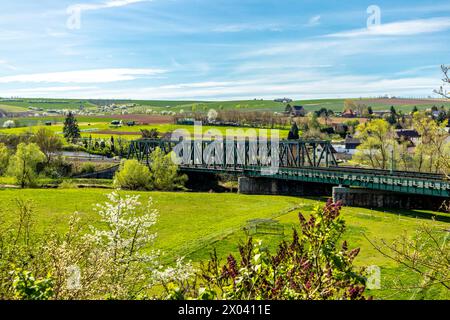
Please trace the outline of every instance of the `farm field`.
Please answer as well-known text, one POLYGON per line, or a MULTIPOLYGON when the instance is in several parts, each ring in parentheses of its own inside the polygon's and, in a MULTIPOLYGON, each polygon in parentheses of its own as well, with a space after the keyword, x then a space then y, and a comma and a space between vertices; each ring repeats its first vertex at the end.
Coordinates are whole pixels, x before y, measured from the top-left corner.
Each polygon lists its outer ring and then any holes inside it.
MULTIPOLYGON (((230 253, 236 253, 237 249, 236 244, 247 239, 243 229, 250 219, 276 219, 284 228, 284 235, 267 235, 257 234, 253 237, 261 240, 269 249, 274 250, 281 239, 290 239, 292 227, 297 226, 297 215, 299 211, 307 215, 317 205, 323 205, 325 198, 303 198, 283 196, 252 196, 227 193, 218 194, 207 193, 132 192, 141 195, 143 201, 150 195, 160 213, 155 230, 159 234, 155 245, 164 252, 163 259, 168 262, 179 256, 185 256, 195 262, 208 259, 210 253, 215 247, 219 256, 224 258, 230 253)), ((410 273, 406 273, 399 267, 373 249, 365 236, 372 240, 377 238, 391 241, 402 233, 412 234, 421 223, 430 224, 434 222, 439 229, 448 230, 450 226, 450 216, 426 211, 386 211, 357 208, 343 208, 343 216, 347 225, 346 238, 352 247, 361 247, 361 252, 356 261, 356 265, 361 266, 378 265, 382 271, 382 290, 374 290, 368 293, 376 298, 392 299, 407 298, 409 296, 388 288, 396 278, 407 283, 416 279, 410 273), (434 216, 437 222, 431 221, 434 216)), ((43 232, 53 229, 59 232, 65 232, 70 214, 77 210, 80 214, 83 222, 89 224, 99 224, 98 218, 92 209, 93 205, 106 200, 105 195, 109 191, 97 189, 75 189, 37 190, 29 189, 21 190, 5 189, 0 191, 0 199, 2 206, 1 220, 11 224, 14 220, 14 198, 20 198, 33 201, 35 208, 34 218, 36 231, 43 232)), ((431 292, 433 298, 447 298, 439 292, 431 292)))
MULTIPOLYGON (((179 129, 187 130, 189 133, 194 134, 194 126, 190 125, 160 124, 141 125, 129 127, 125 125, 120 127, 111 126, 109 122, 94 122, 96 123, 79 122, 79 127, 81 131, 81 136, 86 138, 90 136, 93 138, 110 138, 110 136, 119 136, 125 139, 133 140, 141 137, 141 130, 148 130, 155 129, 162 134, 179 129)), ((0 128, 0 134, 23 134, 29 132, 35 132, 41 128, 46 128, 62 135, 63 127, 62 123, 50 126, 38 125, 26 127, 12 128, 7 129, 5 128, 0 128)), ((239 129, 238 127, 216 126, 202 126, 203 134, 210 130, 219 130, 224 136, 227 130, 235 130, 239 129)), ((286 138, 290 130, 286 129, 284 130, 280 130, 280 138, 286 138)), ((241 128, 246 130, 249 128, 241 128)))
MULTIPOLYGON (((285 107, 283 103, 272 101, 274 100, 248 100, 226 101, 171 101, 117 100, 92 100, 32 99, 24 99, 12 100, 0 99, 0 109, 19 108, 12 112, 27 111, 29 106, 40 108, 45 110, 56 109, 74 109, 78 110, 81 105, 88 110, 94 110, 96 107, 113 103, 118 105, 125 104, 135 104, 128 111, 134 113, 139 113, 150 109, 155 112, 168 111, 180 112, 182 110, 187 111, 206 112, 210 109, 223 110, 256 111, 283 112, 285 107)), ((395 106, 398 111, 409 112, 416 106, 420 110, 430 108, 433 106, 450 106, 450 102, 437 99, 389 98, 348 98, 356 103, 364 104, 368 106, 372 106, 373 110, 387 110, 391 106, 395 106)), ((314 111, 324 108, 339 112, 343 111, 345 99, 308 99, 306 100, 296 100, 290 103, 293 105, 303 105, 307 111, 314 111)))
POLYGON ((29 107, 41 108, 45 110, 56 109, 78 109, 82 105, 86 108, 93 108, 97 106, 86 100, 64 99, 42 99, 36 98, 32 99, 26 98, 19 98, 17 99, 0 99, 0 105, 5 106, 12 106, 19 107, 27 109, 29 107))
POLYGON ((27 109, 19 106, 9 105, 1 104, 0 102, 0 111, 7 112, 15 113, 26 112, 29 110, 27 109))

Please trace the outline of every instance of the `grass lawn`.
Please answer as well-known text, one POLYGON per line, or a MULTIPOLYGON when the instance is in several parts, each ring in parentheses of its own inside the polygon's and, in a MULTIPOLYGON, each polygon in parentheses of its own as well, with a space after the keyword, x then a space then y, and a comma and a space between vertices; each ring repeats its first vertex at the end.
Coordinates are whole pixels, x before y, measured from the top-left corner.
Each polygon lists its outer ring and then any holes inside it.
MULTIPOLYGON (((281 196, 252 196, 227 193, 218 194, 206 193, 188 193, 140 192, 143 199, 151 195, 160 214, 156 228, 158 235, 156 246, 164 252, 164 261, 172 261, 177 256, 185 256, 196 262, 207 259, 211 251, 215 248, 220 256, 225 258, 228 254, 237 252, 237 242, 246 240, 246 234, 243 229, 249 219, 270 218, 278 220, 284 227, 284 235, 270 235, 256 234, 255 238, 260 239, 273 251, 282 238, 290 239, 292 227, 298 226, 297 215, 299 211, 307 214, 312 211, 315 205, 323 204, 324 199, 281 196)), ((361 247, 361 252, 356 261, 357 266, 378 265, 382 270, 382 282, 383 290, 375 290, 369 293, 377 298, 408 298, 408 295, 387 288, 395 278, 405 281, 415 281, 415 277, 375 251, 364 235, 371 239, 381 239, 391 240, 405 232, 412 234, 420 223, 435 223, 442 229, 450 229, 450 216, 426 211, 400 211, 390 212, 348 207, 342 210, 348 227, 346 238, 350 243, 350 247, 361 247), (430 220, 434 215, 436 222, 430 220)), ((106 199, 104 195, 111 191, 96 189, 62 189, 18 190, 6 189, 0 191, 0 198, 3 220, 14 221, 14 199, 19 197, 33 201, 36 209, 35 219, 37 231, 42 232, 46 230, 55 229, 59 232, 66 230, 69 216, 74 211, 80 212, 84 223, 98 224, 98 216, 92 211, 93 204, 102 202, 106 199)), ((432 294, 436 297, 440 297, 437 292, 432 294)))

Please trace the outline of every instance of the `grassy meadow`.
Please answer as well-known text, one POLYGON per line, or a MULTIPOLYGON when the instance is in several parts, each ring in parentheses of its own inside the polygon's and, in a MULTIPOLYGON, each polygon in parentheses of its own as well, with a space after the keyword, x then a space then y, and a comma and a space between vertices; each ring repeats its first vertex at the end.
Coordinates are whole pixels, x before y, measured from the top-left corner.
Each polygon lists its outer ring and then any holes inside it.
MULTIPOLYGON (((112 126, 107 121, 99 122, 80 122, 84 119, 80 119, 79 126, 81 132, 81 136, 87 138, 90 136, 93 138, 103 138, 108 139, 112 136, 120 136, 125 139, 133 140, 141 137, 141 130, 145 129, 148 130, 155 129, 162 134, 179 129, 187 130, 190 134, 194 134, 194 126, 190 125, 162 124, 138 125, 129 127, 125 125, 120 127, 112 126)), ((55 132, 56 133, 62 135, 63 129, 63 123, 59 123, 51 126, 47 126, 40 124, 38 124, 26 127, 8 128, 0 128, 0 134, 23 134, 29 132, 35 132, 44 127, 55 132)), ((227 130, 236 130, 236 127, 218 126, 202 126, 203 134, 210 130, 219 130, 224 136, 227 130)), ((280 138, 286 138, 290 129, 279 130, 280 138)), ((97 121, 99 119, 92 119, 97 121)), ((242 128, 245 130, 248 128, 242 128)))
MULTIPOLYGON (((54 99, 26 99, 8 100, 0 99, 0 109, 9 112, 22 112, 27 111, 29 106, 37 108, 42 108, 44 111, 54 109, 77 109, 81 106, 88 110, 93 110, 99 106, 114 103, 117 105, 126 104, 136 106, 128 109, 131 112, 137 112, 150 109, 157 112, 167 110, 178 112, 182 110, 187 111, 206 112, 210 109, 223 110, 256 111, 283 112, 285 107, 283 103, 267 100, 256 99, 252 100, 228 101, 193 101, 133 100, 86 100, 54 99)), ((399 111, 408 112, 412 111, 415 105, 419 110, 430 108, 433 106, 450 106, 450 102, 434 100, 418 99, 380 99, 358 98, 349 98, 356 103, 364 104, 368 106, 372 106, 373 110, 388 110, 392 104, 399 111)), ((304 106, 307 111, 314 111, 324 108, 339 112, 343 111, 345 99, 311 99, 307 100, 295 100, 290 104, 304 106)))
MULTIPOLYGON (((173 261, 178 256, 185 256, 195 262, 207 260, 211 251, 216 249, 220 257, 225 258, 228 254, 237 252, 237 244, 247 238, 247 234, 243 229, 252 219, 274 219, 284 227, 284 235, 255 234, 254 238, 262 240, 269 249, 274 250, 282 239, 290 239, 292 228, 298 225, 297 214, 301 212, 307 215, 315 206, 324 204, 325 198, 304 198, 285 196, 252 196, 229 193, 178 193, 156 192, 134 192, 131 194, 140 194, 143 200, 150 196, 154 199, 155 206, 159 211, 159 218, 155 230, 159 234, 155 245, 164 252, 163 259, 168 262, 173 261)), ((410 294, 402 293, 390 288, 396 278, 410 284, 416 280, 414 276, 377 252, 365 237, 372 240, 379 239, 391 240, 403 233, 412 235, 420 224, 435 224, 437 228, 444 230, 450 229, 450 216, 426 211, 413 210, 391 211, 373 210, 347 207, 342 210, 347 226, 346 238, 352 247, 361 247, 361 252, 356 261, 357 266, 378 265, 382 271, 382 290, 373 290, 368 293, 376 298, 390 299, 409 298, 410 294)), ((28 189, 24 190, 4 189, 0 191, 0 201, 3 205, 0 215, 0 220, 8 224, 13 223, 15 218, 14 199, 19 198, 32 201, 35 208, 34 218, 36 231, 42 233, 54 230, 61 233, 66 230, 69 217, 74 211, 80 212, 84 224, 98 224, 100 219, 92 209, 95 203, 100 203, 106 200, 105 194, 110 190, 94 189, 28 189)), ((434 298, 450 298, 439 292, 431 292, 434 298)))

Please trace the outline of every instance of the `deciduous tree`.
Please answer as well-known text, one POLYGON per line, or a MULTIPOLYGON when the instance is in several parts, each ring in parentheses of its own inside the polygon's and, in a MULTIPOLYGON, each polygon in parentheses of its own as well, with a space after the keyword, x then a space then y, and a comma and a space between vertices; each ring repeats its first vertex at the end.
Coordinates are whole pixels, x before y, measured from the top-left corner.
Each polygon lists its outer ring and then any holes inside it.
POLYGON ((388 169, 390 161, 392 158, 392 154, 397 146, 397 143, 394 138, 394 133, 392 128, 386 120, 377 119, 358 126, 356 137, 361 140, 361 144, 357 147, 357 151, 354 157, 354 161, 361 163, 375 169, 388 169))
POLYGON ((10 153, 8 148, 7 148, 5 144, 1 143, 0 144, 0 176, 4 175, 5 174, 7 170, 10 157, 10 153))
POLYGON ((183 188, 185 183, 187 180, 187 176, 179 174, 179 170, 177 165, 173 163, 172 158, 170 154, 166 154, 159 148, 157 148, 150 154, 150 159, 151 185, 152 189, 159 190, 170 191, 179 188, 183 188))
POLYGON ((42 152, 37 144, 33 143, 28 144, 20 143, 17 148, 15 155, 10 159, 9 166, 9 170, 11 175, 15 177, 17 183, 23 188, 34 184, 37 176, 36 170, 39 163, 43 163, 46 159, 45 155, 42 152))
POLYGON ((45 128, 41 128, 35 133, 34 137, 34 141, 45 155, 47 164, 50 163, 53 155, 62 149, 63 143, 60 137, 50 130, 45 128))

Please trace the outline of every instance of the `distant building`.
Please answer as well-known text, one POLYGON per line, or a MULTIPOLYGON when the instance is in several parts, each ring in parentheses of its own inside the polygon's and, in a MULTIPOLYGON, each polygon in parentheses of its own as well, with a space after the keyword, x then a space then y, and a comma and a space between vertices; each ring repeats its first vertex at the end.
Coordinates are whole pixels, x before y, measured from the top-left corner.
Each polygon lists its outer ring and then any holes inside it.
POLYGON ((331 123, 331 127, 332 127, 335 133, 342 134, 346 133, 348 130, 349 129, 347 125, 342 123, 331 123))
POLYGON ((382 110, 380 111, 376 110, 378 111, 373 111, 373 116, 381 118, 385 116, 386 115, 391 113, 390 110, 382 110))
POLYGON ((288 115, 296 117, 303 117, 306 115, 306 111, 303 106, 295 106, 287 105, 285 109, 285 114, 288 115))
POLYGON ((284 103, 289 103, 293 101, 292 99, 288 98, 282 98, 280 99, 276 99, 273 101, 277 102, 284 103))
POLYGON ((351 150, 356 150, 356 149, 361 143, 360 139, 355 138, 351 135, 347 135, 346 139, 345 140, 345 149, 350 151, 351 150))
POLYGON ((435 119, 439 118, 441 115, 445 115, 446 113, 446 111, 444 110, 435 110, 437 111, 432 111, 432 117, 435 119))
POLYGON ((356 114, 352 109, 348 109, 344 111, 341 116, 345 118, 352 118, 356 117, 356 114))
POLYGON ((420 135, 416 130, 412 129, 399 129, 395 131, 398 140, 408 143, 408 147, 415 147, 419 141, 420 135))

